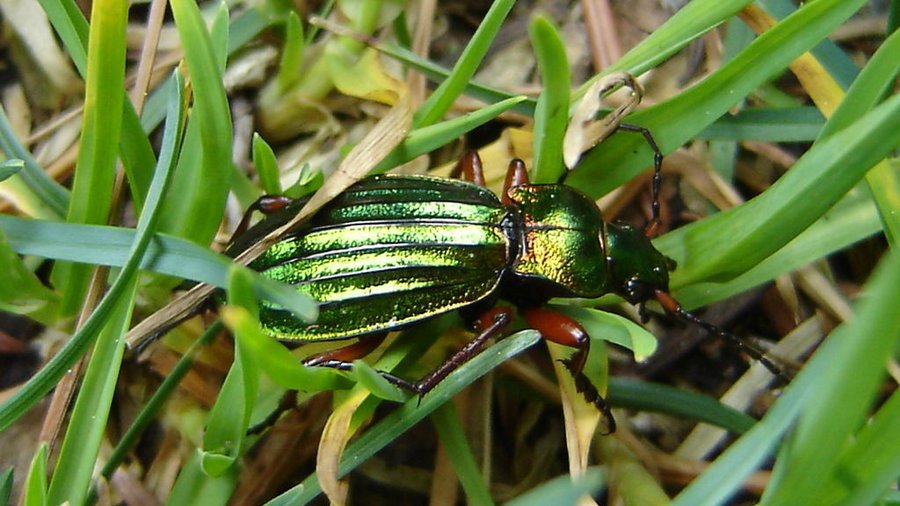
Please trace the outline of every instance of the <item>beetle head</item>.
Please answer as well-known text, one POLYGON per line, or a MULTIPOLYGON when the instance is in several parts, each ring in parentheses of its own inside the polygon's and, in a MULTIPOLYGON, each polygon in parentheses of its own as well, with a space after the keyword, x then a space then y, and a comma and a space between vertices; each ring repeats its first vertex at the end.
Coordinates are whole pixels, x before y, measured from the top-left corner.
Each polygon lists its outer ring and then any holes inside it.
POLYGON ((659 290, 668 292, 669 271, 675 268, 675 262, 658 251, 642 231, 625 224, 607 224, 607 257, 612 289, 631 303, 636 304, 654 298, 654 293, 659 290))

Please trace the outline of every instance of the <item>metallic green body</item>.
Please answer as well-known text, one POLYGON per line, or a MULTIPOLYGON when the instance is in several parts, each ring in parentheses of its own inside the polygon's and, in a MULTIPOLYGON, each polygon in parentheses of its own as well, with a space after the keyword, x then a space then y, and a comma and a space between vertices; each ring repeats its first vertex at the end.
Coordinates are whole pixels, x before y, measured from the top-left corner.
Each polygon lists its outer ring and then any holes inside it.
POLYGON ((502 273, 506 267, 510 244, 502 226, 507 211, 493 194, 484 188, 466 182, 436 178, 381 176, 364 180, 351 187, 314 216, 308 226, 274 245, 250 266, 267 276, 293 285, 320 303, 319 319, 314 324, 303 325, 282 309, 268 304, 261 307, 260 319, 267 331, 282 340, 321 340, 344 339, 389 331, 477 302, 496 292, 502 273))
MULTIPOLYGON (((561 185, 522 185, 509 189, 507 206, 485 188, 463 181, 417 176, 385 176, 361 180, 322 209, 301 229, 279 241, 250 265, 264 275, 293 285, 320 303, 318 321, 307 325, 293 318, 289 312, 267 302, 261 307, 260 319, 268 333, 282 340, 305 341, 346 339, 393 331, 440 314, 480 304, 488 305, 501 297, 519 306, 541 305, 552 297, 595 297, 611 292, 625 294, 627 283, 657 269, 651 263, 659 253, 646 243, 649 252, 624 251, 631 247, 629 240, 616 240, 623 228, 607 226, 593 201, 575 190, 561 185), (634 255, 624 266, 630 279, 621 279, 611 269, 613 255, 634 255)), ((271 227, 271 217, 250 230, 231 249, 238 249, 271 227)))

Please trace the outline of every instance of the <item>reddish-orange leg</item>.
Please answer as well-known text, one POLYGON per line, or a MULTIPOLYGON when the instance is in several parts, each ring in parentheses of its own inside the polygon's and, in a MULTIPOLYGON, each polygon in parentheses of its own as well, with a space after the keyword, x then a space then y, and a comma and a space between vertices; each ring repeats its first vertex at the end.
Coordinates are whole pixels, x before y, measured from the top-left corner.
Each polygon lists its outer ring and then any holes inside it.
MULTIPOLYGON (((610 408, 603 397, 583 372, 589 354, 590 338, 582 326, 572 318, 545 308, 530 307, 521 309, 520 312, 530 327, 540 332, 545 340, 576 349, 572 357, 563 362, 572 375, 577 391, 583 395, 587 402, 594 404, 606 419, 608 433, 614 432, 616 427, 610 408)), ((528 184, 528 174, 524 162, 518 159, 512 159, 508 168, 500 201, 506 204, 511 202, 508 193, 509 189, 521 185, 528 184)), ((465 155, 458 166, 462 173, 473 182, 484 179, 480 160, 474 151, 465 155)))

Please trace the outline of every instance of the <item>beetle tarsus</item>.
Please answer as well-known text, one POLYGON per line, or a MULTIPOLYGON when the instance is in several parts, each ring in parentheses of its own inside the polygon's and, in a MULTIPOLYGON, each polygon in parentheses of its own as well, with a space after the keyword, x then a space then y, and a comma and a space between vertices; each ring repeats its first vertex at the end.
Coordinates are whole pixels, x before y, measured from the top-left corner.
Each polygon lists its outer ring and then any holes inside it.
POLYGON ((563 359, 561 361, 566 367, 572 375, 576 391, 582 394, 586 402, 594 405, 603 416, 605 420, 606 429, 601 435, 608 435, 616 432, 616 423, 610 407, 598 390, 582 371, 577 369, 577 366, 572 359, 563 359))

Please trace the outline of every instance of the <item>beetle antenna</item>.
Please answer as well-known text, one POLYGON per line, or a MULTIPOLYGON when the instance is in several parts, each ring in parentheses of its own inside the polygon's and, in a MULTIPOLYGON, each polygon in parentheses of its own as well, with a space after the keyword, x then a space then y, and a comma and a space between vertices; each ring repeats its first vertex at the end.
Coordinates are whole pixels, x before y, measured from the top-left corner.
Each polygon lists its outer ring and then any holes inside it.
POLYGON ((786 383, 791 382, 792 376, 769 358, 764 351, 751 343, 723 330, 717 326, 702 319, 684 309, 678 301, 668 293, 662 290, 654 290, 654 297, 668 314, 675 316, 682 320, 699 326, 708 332, 731 344, 739 350, 744 352, 767 368, 771 373, 786 383))

